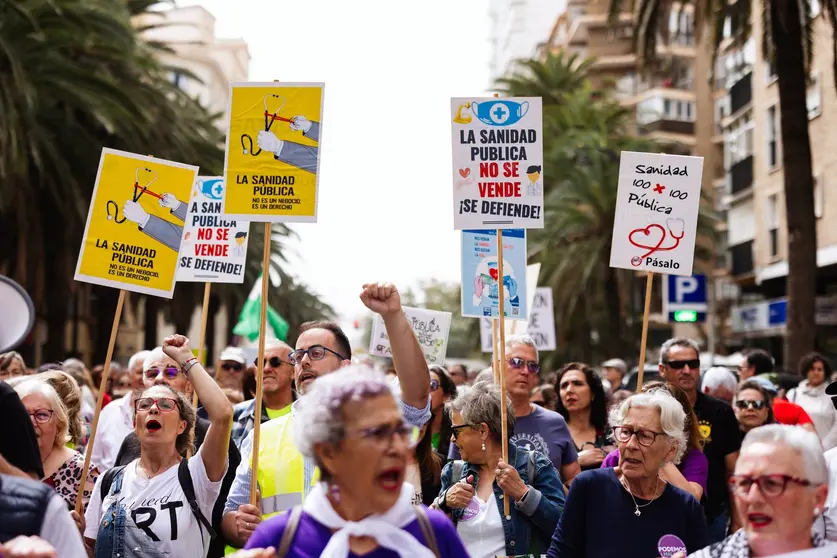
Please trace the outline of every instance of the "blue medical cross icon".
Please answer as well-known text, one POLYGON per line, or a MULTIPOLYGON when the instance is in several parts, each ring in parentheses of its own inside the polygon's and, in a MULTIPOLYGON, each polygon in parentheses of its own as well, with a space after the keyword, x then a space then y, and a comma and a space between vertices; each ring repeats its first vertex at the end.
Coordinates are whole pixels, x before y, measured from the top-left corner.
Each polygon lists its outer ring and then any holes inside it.
POLYGON ((497 106, 494 112, 497 121, 502 121, 504 118, 506 109, 502 106, 497 106))

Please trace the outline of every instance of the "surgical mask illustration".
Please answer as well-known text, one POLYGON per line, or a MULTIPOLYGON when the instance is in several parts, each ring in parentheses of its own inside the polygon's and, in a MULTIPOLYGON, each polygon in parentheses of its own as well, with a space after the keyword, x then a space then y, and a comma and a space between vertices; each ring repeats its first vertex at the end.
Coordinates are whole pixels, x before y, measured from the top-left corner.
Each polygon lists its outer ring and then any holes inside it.
POLYGON ((207 179, 200 181, 200 186, 199 186, 201 193, 208 198, 214 200, 221 200, 223 196, 223 179, 207 179))
MULTIPOLYGON (((293 123, 293 120, 278 115, 280 111, 284 108, 287 103, 287 99, 281 95, 275 94, 268 94, 263 97, 264 115, 264 131, 270 131, 273 122, 277 120, 289 123, 293 123), (281 99, 281 105, 275 111, 271 113, 268 107, 268 101, 272 98, 281 99)), ((253 137, 247 134, 241 134, 241 143, 243 154, 247 155, 258 156, 263 150, 259 147, 257 151, 253 151, 254 143, 253 137), (249 143, 249 147, 245 144, 245 140, 249 143)), ((249 109, 245 113, 257 106, 255 105, 249 109)))
POLYGON ((470 103, 470 111, 482 122, 491 126, 507 126, 515 124, 519 121, 528 113, 529 107, 528 101, 519 102, 515 101, 498 99, 494 100, 478 102, 474 101, 470 103))
MULTIPOLYGON (((148 189, 159 177, 155 171, 146 167, 138 167, 135 171, 135 176, 134 189, 132 197, 132 201, 135 203, 139 201, 143 194, 147 193, 157 199, 162 200, 162 196, 148 189), (141 187, 139 175, 140 171, 144 171, 151 174, 152 178, 143 185, 141 187)), ((127 220, 125 216, 119 217, 119 206, 114 200, 108 200, 106 205, 107 219, 115 221, 118 225, 123 223, 127 220), (113 207, 113 214, 110 212, 113 207)))

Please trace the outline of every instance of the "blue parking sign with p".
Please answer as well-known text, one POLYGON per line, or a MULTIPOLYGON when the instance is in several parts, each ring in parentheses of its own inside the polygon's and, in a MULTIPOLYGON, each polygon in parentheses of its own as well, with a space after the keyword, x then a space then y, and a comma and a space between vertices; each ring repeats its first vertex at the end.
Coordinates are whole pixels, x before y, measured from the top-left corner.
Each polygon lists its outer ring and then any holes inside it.
POLYGON ((707 279, 705 274, 696 274, 691 276, 666 275, 664 298, 665 310, 669 322, 691 321, 696 322, 705 322, 708 308, 707 287, 707 279))

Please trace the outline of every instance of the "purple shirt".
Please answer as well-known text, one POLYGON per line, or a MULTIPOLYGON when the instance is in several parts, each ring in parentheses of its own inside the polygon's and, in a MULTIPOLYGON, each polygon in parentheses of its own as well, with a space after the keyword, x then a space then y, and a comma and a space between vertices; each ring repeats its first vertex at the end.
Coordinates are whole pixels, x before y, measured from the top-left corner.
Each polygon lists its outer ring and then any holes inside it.
MULTIPOLYGON (((318 522, 306 513, 302 513, 299 524, 288 554, 297 558, 319 558, 332 535, 331 530, 318 522)), ((434 531, 439 551, 441 557, 457 558, 468 555, 451 522, 443 513, 435 510, 426 510, 429 519, 434 531)), ((246 544, 245 549, 278 547, 290 513, 284 513, 269 519, 258 526, 246 544)), ((365 558, 397 558, 398 554, 394 551, 379 546, 374 550, 361 556, 365 558)), ((409 523, 404 529, 421 543, 426 544, 417 519, 409 523)), ((348 557, 357 558, 356 554, 350 552, 348 557)))
MULTIPOLYGON (((687 481, 699 484, 702 488, 705 495, 707 491, 708 466, 708 460, 702 451, 692 448, 686 451, 677 467, 687 481)), ((617 449, 607 455, 600 468, 611 468, 616 467, 619 463, 619 451, 617 449)))

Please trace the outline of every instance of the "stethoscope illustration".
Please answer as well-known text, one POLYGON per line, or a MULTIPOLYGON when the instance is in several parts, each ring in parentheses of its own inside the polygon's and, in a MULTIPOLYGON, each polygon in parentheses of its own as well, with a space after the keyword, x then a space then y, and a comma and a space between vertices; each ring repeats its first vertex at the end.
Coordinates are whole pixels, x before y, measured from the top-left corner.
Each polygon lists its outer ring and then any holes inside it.
MULTIPOLYGON (((138 167, 135 171, 134 191, 132 197, 132 202, 138 202, 145 192, 152 196, 161 200, 164 199, 159 195, 148 189, 159 177, 157 172, 146 167, 138 167), (139 185, 139 171, 146 171, 153 174, 153 178, 143 186, 139 185)), ((106 205, 107 217, 108 220, 113 220, 118 224, 125 223, 126 217, 119 218, 119 206, 114 200, 108 200, 106 205), (113 206, 113 216, 111 213, 111 206, 113 206)))
POLYGON ((676 249, 679 245, 680 241, 685 235, 685 226, 682 219, 666 219, 666 228, 659 224, 651 224, 646 227, 633 230, 628 234, 628 241, 634 246, 649 251, 641 255, 631 259, 631 263, 636 266, 641 265, 643 259, 657 252, 668 251, 676 249), (634 240, 634 235, 641 233, 648 236, 653 228, 660 231, 660 238, 656 245, 646 245, 634 240), (669 235, 673 241, 670 245, 664 246, 663 244, 669 235), (674 233, 674 229, 679 229, 679 235, 674 233), (673 226, 675 223, 680 226, 677 227, 673 226))
MULTIPOLYGON (((287 103, 287 99, 277 94, 268 94, 263 97, 264 113, 264 130, 269 131, 274 121, 278 120, 285 122, 291 123, 294 121, 277 115, 284 107, 287 103), (282 99, 282 103, 278 109, 271 114, 268 108, 268 98, 275 98, 282 99)), ((262 152, 261 148, 253 152, 254 144, 253 138, 247 134, 242 134, 240 138, 243 152, 245 155, 249 154, 253 156, 257 156, 262 152), (245 139, 249 141, 249 149, 245 144, 245 139)), ((259 104, 257 103, 242 113, 244 114, 259 104)))

